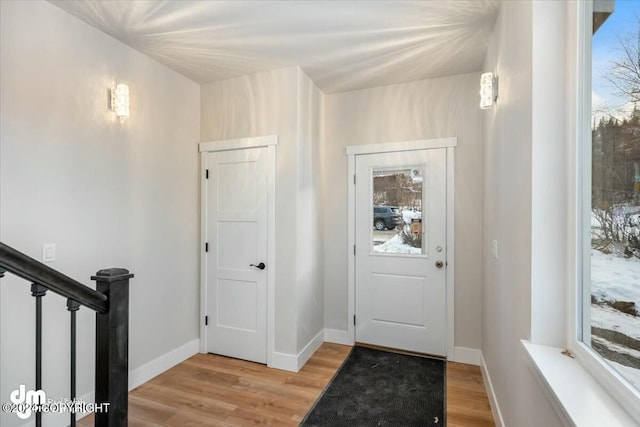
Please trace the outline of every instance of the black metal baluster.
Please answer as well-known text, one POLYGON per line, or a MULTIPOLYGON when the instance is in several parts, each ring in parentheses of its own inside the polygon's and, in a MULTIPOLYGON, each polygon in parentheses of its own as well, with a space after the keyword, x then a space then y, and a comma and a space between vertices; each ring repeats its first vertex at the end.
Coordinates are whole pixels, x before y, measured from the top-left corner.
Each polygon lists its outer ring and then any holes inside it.
MULTIPOLYGON (((36 384, 35 386, 36 390, 42 390, 42 298, 46 293, 47 289, 41 285, 32 282, 31 289, 32 294, 36 299, 36 340, 35 344, 36 354, 36 384)), ((42 411, 36 411, 36 427, 42 427, 42 411)), ((38 402, 42 404, 46 402, 38 402)))
POLYGON ((76 301, 71 299, 67 299, 67 308, 70 313, 70 388, 70 397, 73 407, 70 413, 70 427, 75 427, 76 425, 75 403, 76 395, 76 312, 80 309, 80 304, 76 301))

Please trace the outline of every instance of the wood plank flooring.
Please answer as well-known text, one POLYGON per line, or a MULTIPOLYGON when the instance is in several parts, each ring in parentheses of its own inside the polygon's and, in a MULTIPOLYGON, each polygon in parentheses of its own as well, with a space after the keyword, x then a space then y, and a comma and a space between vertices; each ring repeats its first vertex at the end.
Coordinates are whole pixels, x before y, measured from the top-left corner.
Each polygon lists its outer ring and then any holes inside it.
MULTIPOLYGON (((300 371, 295 373, 267 368, 263 365, 209 354, 198 354, 133 390, 129 394, 129 426, 139 426, 253 426, 258 425, 297 426, 314 403, 349 353, 351 347, 328 343, 324 343, 300 371)), ((483 427, 494 424, 479 368, 474 366, 452 363, 447 364, 447 426, 483 427)), ((77 423, 82 426, 93 425, 93 416, 87 416, 77 423)))
POLYGON ((447 402, 447 427, 476 427, 495 426, 495 424, 488 399, 480 368, 476 366, 451 362, 447 362, 446 384, 447 402))

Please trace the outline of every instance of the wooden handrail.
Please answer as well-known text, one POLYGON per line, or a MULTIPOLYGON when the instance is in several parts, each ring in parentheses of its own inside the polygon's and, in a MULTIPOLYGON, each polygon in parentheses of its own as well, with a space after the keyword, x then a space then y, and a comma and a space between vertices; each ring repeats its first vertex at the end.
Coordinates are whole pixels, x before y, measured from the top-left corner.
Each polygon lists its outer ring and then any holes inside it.
POLYGON ((109 309, 109 305, 107 296, 94 290, 87 286, 63 274, 1 242, 0 243, 0 269, 11 273, 24 279, 41 285, 55 293, 78 302, 82 305, 87 307, 101 314, 107 313, 109 309))

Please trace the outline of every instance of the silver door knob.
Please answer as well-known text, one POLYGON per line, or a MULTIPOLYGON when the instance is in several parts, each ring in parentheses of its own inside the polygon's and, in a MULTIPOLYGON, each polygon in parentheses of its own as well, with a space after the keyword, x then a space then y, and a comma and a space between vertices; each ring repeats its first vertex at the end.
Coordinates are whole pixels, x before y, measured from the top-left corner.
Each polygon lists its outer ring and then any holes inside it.
POLYGON ((439 269, 443 268, 444 264, 443 261, 438 260, 437 262, 436 260, 435 266, 439 269))

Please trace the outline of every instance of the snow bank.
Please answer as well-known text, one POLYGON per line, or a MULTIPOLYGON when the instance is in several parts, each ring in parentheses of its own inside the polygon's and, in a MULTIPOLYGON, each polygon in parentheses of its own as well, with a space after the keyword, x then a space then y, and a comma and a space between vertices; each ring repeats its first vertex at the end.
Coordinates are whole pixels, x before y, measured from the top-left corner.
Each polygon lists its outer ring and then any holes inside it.
MULTIPOLYGON (((591 294, 601 301, 633 301, 636 305, 636 310, 640 310, 640 259, 633 257, 628 259, 596 250, 591 250, 591 294)), ((629 315, 604 304, 591 304, 591 325, 598 328, 615 331, 640 341, 640 317, 629 315)), ((622 365, 607 359, 608 363, 625 377, 631 384, 640 390, 640 370, 622 365)), ((614 352, 628 355, 640 360, 640 352, 621 345, 610 342, 604 338, 593 335, 592 339, 614 352)))
POLYGON ((606 329, 616 331, 640 341, 640 317, 635 317, 625 313, 623 313, 608 306, 592 304, 591 307, 591 325, 602 329, 606 329))
POLYGON ((388 253, 411 254, 421 254, 422 251, 421 248, 416 248, 411 246, 404 243, 401 236, 397 233, 395 236, 384 243, 373 247, 373 252, 388 253))
POLYGON ((407 209, 403 209, 402 212, 403 220, 405 224, 410 224, 412 219, 421 219, 421 212, 419 212, 407 209))
MULTIPOLYGON (((616 256, 612 254, 607 255, 595 249, 591 251, 591 294, 603 301, 631 301, 635 302, 637 310, 640 310, 640 259, 633 257, 628 259, 616 256)), ((637 323, 640 327, 640 317, 637 323)))
POLYGON ((619 354, 626 355, 630 356, 640 361, 640 351, 635 350, 631 348, 611 342, 599 336, 592 335, 592 340, 606 347, 610 350, 619 354))

